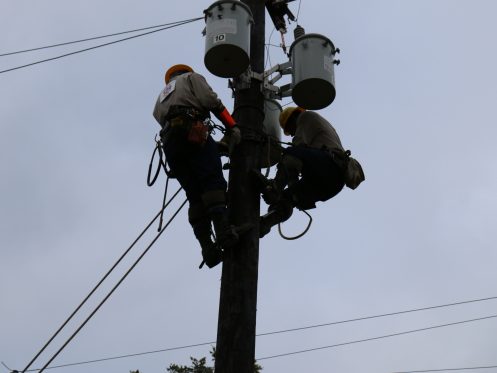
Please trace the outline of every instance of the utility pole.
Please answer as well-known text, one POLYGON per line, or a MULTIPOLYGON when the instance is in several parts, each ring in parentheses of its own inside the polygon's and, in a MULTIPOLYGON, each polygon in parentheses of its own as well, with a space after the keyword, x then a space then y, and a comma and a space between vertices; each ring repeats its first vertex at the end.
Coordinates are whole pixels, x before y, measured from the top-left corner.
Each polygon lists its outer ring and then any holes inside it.
MULTIPOLYGON (((252 78, 249 88, 235 90, 234 118, 242 127, 243 140, 236 149, 231 159, 229 183, 229 205, 231 206, 230 217, 233 224, 255 223, 254 228, 247 232, 236 246, 225 254, 222 272, 215 365, 216 373, 254 373, 258 272, 259 250, 259 236, 260 196, 250 179, 249 171, 258 167, 261 147, 259 143, 250 139, 254 132, 246 129, 262 130, 264 115, 264 99, 261 87, 262 82, 252 78)), ((251 31, 250 60, 251 71, 261 75, 264 71, 265 27, 265 0, 242 0, 251 10, 254 20, 251 31)))

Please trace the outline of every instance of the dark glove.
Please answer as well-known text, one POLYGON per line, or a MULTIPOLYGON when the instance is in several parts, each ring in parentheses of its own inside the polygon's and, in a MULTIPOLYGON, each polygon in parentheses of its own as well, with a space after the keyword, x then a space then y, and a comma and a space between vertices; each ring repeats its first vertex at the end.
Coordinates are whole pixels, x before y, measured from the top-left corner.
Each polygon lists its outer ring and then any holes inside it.
POLYGON ((220 147, 223 148, 227 148, 229 156, 230 155, 231 155, 236 145, 238 145, 241 141, 241 132, 239 128, 235 125, 227 130, 225 135, 223 137, 219 142, 220 147))

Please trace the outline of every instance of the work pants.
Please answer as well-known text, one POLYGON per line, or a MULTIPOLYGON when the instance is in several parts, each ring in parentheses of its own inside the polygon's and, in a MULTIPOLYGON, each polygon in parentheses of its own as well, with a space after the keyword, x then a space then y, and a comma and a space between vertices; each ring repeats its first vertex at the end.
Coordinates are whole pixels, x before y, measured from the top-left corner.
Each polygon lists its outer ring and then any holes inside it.
POLYGON ((326 150, 319 149, 303 146, 293 146, 283 150, 283 157, 292 156, 299 159, 302 163, 302 177, 287 190, 285 194, 291 193, 293 201, 297 208, 302 209, 307 209, 314 208, 317 201, 325 201, 333 197, 343 189, 344 185, 343 169, 333 160, 333 156, 326 150))
POLYGON ((164 150, 167 162, 171 170, 185 191, 187 197, 191 205, 202 204, 202 194, 212 191, 226 191, 227 184, 222 171, 222 165, 216 142, 209 136, 205 144, 202 146, 188 142, 184 136, 171 136, 164 145, 164 150))

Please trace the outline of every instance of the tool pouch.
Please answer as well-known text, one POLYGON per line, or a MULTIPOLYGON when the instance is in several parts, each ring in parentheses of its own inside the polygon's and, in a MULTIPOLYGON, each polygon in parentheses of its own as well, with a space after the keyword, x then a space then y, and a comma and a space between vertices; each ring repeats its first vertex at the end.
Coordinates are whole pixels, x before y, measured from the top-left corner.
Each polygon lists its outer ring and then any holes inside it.
POLYGON ((355 159, 350 156, 351 154, 350 150, 344 151, 339 150, 341 149, 334 149, 330 151, 336 165, 338 165, 342 170, 345 183, 346 186, 351 189, 355 189, 365 180, 365 176, 362 168, 359 162, 355 159))
POLYGON ((187 134, 187 141, 193 144, 197 145, 202 146, 206 143, 209 133, 208 126, 201 121, 195 120, 191 124, 187 134))

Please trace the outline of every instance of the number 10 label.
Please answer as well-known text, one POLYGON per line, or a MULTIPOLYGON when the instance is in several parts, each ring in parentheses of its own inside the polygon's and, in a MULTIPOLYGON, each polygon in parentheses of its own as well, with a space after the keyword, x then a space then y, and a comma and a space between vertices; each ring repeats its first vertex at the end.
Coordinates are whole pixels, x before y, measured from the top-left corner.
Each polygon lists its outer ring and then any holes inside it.
POLYGON ((226 40, 226 34, 219 34, 215 36, 214 37, 214 43, 223 42, 227 41, 226 40))

